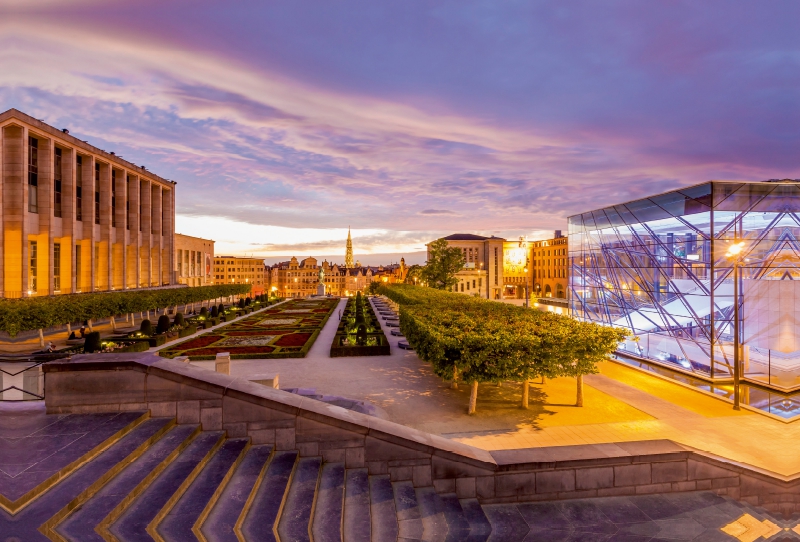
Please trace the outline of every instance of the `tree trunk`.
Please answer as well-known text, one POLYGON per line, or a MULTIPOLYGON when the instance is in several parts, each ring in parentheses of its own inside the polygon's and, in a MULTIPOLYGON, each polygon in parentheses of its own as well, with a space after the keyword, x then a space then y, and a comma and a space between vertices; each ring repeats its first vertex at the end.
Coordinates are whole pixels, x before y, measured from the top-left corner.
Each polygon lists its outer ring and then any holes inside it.
POLYGON ((92 321, 90 318, 88 321, 87 319, 88 328, 90 332, 93 332, 92 321))
POLYGON ((72 332, 71 328, 71 324, 69 322, 65 325, 67 326, 67 331, 68 337, 70 336, 72 332))
POLYGON ((115 318, 113 315, 110 317, 110 321, 111 327, 113 332, 116 332, 116 325, 115 318))
POLYGON ((458 368, 454 366, 454 374, 453 379, 451 385, 451 389, 457 390, 458 388, 458 368))
POLYGON ((525 379, 523 382, 522 397, 521 408, 528 409, 529 403, 529 380, 525 379))
POLYGON ((577 378, 577 394, 576 407, 583 407, 583 398, 584 400, 583 393, 583 375, 579 375, 577 378))
POLYGON ((130 323, 131 327, 135 326, 135 313, 131 313, 130 316, 130 323))
POLYGON ((41 328, 40 327, 38 331, 39 337, 39 347, 43 349, 45 344, 44 342, 43 329, 41 328))
POLYGON ((478 381, 473 381, 471 385, 471 390, 468 410, 468 414, 471 415, 475 414, 477 400, 478 386, 478 381))

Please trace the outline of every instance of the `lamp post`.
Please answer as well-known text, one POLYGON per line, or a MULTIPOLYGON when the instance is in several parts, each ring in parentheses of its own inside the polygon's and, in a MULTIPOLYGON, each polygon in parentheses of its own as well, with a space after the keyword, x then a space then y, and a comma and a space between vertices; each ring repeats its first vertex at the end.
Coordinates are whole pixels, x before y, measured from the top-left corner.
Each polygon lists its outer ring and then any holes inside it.
POLYGON ((525 307, 529 309, 529 300, 528 279, 528 267, 524 267, 525 279, 525 307))
POLYGON ((734 304, 733 326, 734 330, 734 369, 733 373, 734 381, 734 410, 740 410, 740 349, 741 347, 739 338, 740 334, 739 323, 739 276, 740 256, 744 247, 744 242, 737 242, 734 239, 734 243, 730 245, 726 254, 727 258, 732 259, 733 267, 733 276, 734 286, 733 290, 734 304))

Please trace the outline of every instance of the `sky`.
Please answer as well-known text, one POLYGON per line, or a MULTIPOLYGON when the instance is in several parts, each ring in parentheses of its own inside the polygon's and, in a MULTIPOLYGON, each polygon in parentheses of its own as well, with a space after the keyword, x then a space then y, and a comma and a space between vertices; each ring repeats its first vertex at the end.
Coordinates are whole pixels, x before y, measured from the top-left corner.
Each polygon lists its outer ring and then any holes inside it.
POLYGON ((0 0, 0 111, 14 107, 177 182, 177 231, 215 239, 217 253, 253 254, 274 262, 289 256, 328 255, 343 260, 348 226, 361 263, 390 263, 406 253, 409 263, 422 263, 424 243, 456 231, 534 240, 568 228, 566 218, 572 214, 712 179, 800 178, 800 39, 796 27, 800 3, 790 0, 757 3, 731 0, 671 1, 360 0, 236 1, 207 0, 0 0))

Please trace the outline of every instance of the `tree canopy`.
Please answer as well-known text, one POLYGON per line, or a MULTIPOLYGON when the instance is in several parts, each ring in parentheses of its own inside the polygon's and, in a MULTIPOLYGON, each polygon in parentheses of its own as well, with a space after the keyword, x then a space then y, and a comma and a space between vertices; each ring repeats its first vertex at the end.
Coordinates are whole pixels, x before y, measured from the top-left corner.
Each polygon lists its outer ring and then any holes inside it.
POLYGON ((443 238, 430 243, 429 248, 429 258, 421 272, 422 279, 426 282, 429 287, 440 290, 447 290, 458 282, 454 275, 464 267, 465 261, 462 251, 458 248, 449 246, 448 242, 443 238))

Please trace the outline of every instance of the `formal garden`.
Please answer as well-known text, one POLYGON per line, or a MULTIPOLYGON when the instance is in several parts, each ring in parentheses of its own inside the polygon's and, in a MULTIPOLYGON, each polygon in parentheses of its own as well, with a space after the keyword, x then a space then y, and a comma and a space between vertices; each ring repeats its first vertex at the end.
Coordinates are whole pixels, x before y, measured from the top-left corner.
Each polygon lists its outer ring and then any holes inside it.
POLYGON ((605 360, 628 334, 627 330, 596 325, 552 313, 538 311, 441 290, 410 285, 382 285, 378 292, 400 305, 400 328, 408 343, 423 361, 429 362, 436 375, 451 382, 455 388, 462 382, 471 388, 468 412, 475 413, 479 383, 522 382, 521 405, 527 409, 530 380, 563 377, 576 378, 576 406, 583 406, 583 375, 597 373, 597 363, 605 360))
POLYGON ((348 299, 331 346, 330 357, 365 356, 390 355, 390 346, 382 330, 380 323, 371 306, 359 292, 356 297, 348 299))
POLYGON ((211 331, 161 350, 159 354, 164 357, 188 356, 192 360, 201 360, 214 359, 218 353, 229 352, 232 359, 287 358, 302 358, 306 355, 340 301, 337 297, 332 299, 312 300, 300 299, 290 300, 211 331))

